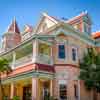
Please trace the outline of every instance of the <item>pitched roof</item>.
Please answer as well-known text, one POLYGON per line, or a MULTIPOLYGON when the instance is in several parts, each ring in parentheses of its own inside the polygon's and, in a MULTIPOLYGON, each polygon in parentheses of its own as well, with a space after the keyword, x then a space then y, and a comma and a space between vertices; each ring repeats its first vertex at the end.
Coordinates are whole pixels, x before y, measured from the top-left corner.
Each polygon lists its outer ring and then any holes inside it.
POLYGON ((15 18, 14 19, 8 28, 7 32, 18 33, 20 33, 20 31, 15 18))
POLYGON ((50 16, 46 13, 45 12, 41 14, 46 17, 52 21, 57 24, 58 20, 52 16, 50 16))
POLYGON ((80 13, 79 15, 72 18, 66 21, 68 23, 72 23, 78 19, 78 20, 84 16, 85 16, 89 13, 85 12, 80 13))
POLYGON ((100 31, 93 33, 92 37, 96 39, 100 38, 100 31))

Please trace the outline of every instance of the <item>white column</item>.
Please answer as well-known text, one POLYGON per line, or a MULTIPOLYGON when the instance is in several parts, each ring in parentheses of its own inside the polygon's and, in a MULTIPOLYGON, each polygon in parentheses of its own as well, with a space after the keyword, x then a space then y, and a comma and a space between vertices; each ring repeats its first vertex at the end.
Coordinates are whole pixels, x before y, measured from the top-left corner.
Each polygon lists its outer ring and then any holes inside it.
POLYGON ((39 90, 38 83, 38 78, 32 78, 32 100, 38 100, 39 96, 38 91, 39 90))
POLYGON ((53 45, 51 45, 50 49, 51 47, 51 53, 50 51, 51 55, 51 59, 50 57, 51 62, 50 62, 53 66, 53 59, 54 61, 53 56, 53 45))
POLYGON ((78 80, 78 100, 80 100, 80 80, 78 80))
POLYGON ((53 80, 51 78, 50 83, 50 96, 53 96, 53 80))
POLYGON ((38 40, 36 39, 34 40, 33 41, 33 53, 32 62, 34 62, 34 64, 37 60, 38 54, 38 40))
POLYGON ((12 69, 14 69, 15 65, 16 58, 16 54, 17 53, 13 52, 13 58, 12 65, 12 69))
POLYGON ((14 83, 11 83, 10 92, 10 99, 13 99, 14 95, 14 83))

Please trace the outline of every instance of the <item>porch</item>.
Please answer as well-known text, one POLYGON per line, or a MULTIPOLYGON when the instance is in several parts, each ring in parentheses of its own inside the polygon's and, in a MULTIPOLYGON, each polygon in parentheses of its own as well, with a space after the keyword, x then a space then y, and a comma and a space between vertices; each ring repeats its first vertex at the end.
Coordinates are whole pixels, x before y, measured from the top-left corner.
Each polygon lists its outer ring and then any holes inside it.
POLYGON ((48 96, 52 96, 53 92, 53 88, 52 85, 53 87, 52 83, 53 85, 53 80, 49 78, 41 77, 33 77, 31 78, 27 78, 19 80, 6 83, 3 84, 3 98, 4 96, 3 100, 8 100, 12 99, 11 100, 15 97, 18 97, 19 99, 20 100, 44 100, 44 98, 46 98, 48 96))
POLYGON ((52 48, 52 44, 46 41, 39 39, 35 39, 31 41, 29 41, 27 42, 21 45, 20 45, 17 47, 9 51, 5 52, 1 54, 0 53, 1 57, 2 57, 8 60, 10 65, 12 68, 13 69, 14 69, 24 66, 28 64, 35 63, 49 65, 53 66, 51 65, 53 65, 52 48))

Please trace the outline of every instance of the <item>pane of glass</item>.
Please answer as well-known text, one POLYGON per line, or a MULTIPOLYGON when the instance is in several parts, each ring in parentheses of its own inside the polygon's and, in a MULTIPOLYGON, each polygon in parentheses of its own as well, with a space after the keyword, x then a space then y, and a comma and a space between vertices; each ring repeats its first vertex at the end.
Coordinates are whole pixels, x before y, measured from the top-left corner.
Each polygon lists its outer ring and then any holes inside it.
POLYGON ((65 57, 65 46, 63 45, 59 45, 59 51, 58 49, 59 54, 59 58, 60 58, 64 59, 65 57))
POLYGON ((74 94, 77 99, 78 97, 78 86, 76 85, 74 85, 74 94))
POLYGON ((67 89, 66 85, 62 84, 60 84, 59 93, 60 91, 60 99, 65 99, 66 100, 67 98, 67 89))
POLYGON ((75 62, 76 60, 76 49, 73 48, 72 51, 72 58, 75 62))

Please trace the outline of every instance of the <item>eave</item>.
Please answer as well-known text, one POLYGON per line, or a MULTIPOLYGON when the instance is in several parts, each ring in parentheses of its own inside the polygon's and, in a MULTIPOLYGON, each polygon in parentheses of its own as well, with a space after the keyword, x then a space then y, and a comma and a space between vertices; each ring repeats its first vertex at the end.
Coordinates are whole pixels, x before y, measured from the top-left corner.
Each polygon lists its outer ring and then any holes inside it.
MULTIPOLYGON (((2 56, 8 54, 8 53, 12 52, 18 48, 20 48, 26 44, 32 41, 32 40, 34 40, 34 39, 41 39, 42 40, 43 38, 54 38, 54 36, 53 35, 50 35, 50 36, 49 35, 46 35, 44 36, 44 35, 38 35, 38 34, 34 34, 33 36, 22 42, 20 44, 13 48, 10 49, 8 50, 0 53, 0 56, 2 56)), ((50 42, 47 41, 47 40, 45 40, 47 42, 50 44, 50 42)), ((44 40, 43 40, 44 41, 44 40)))

